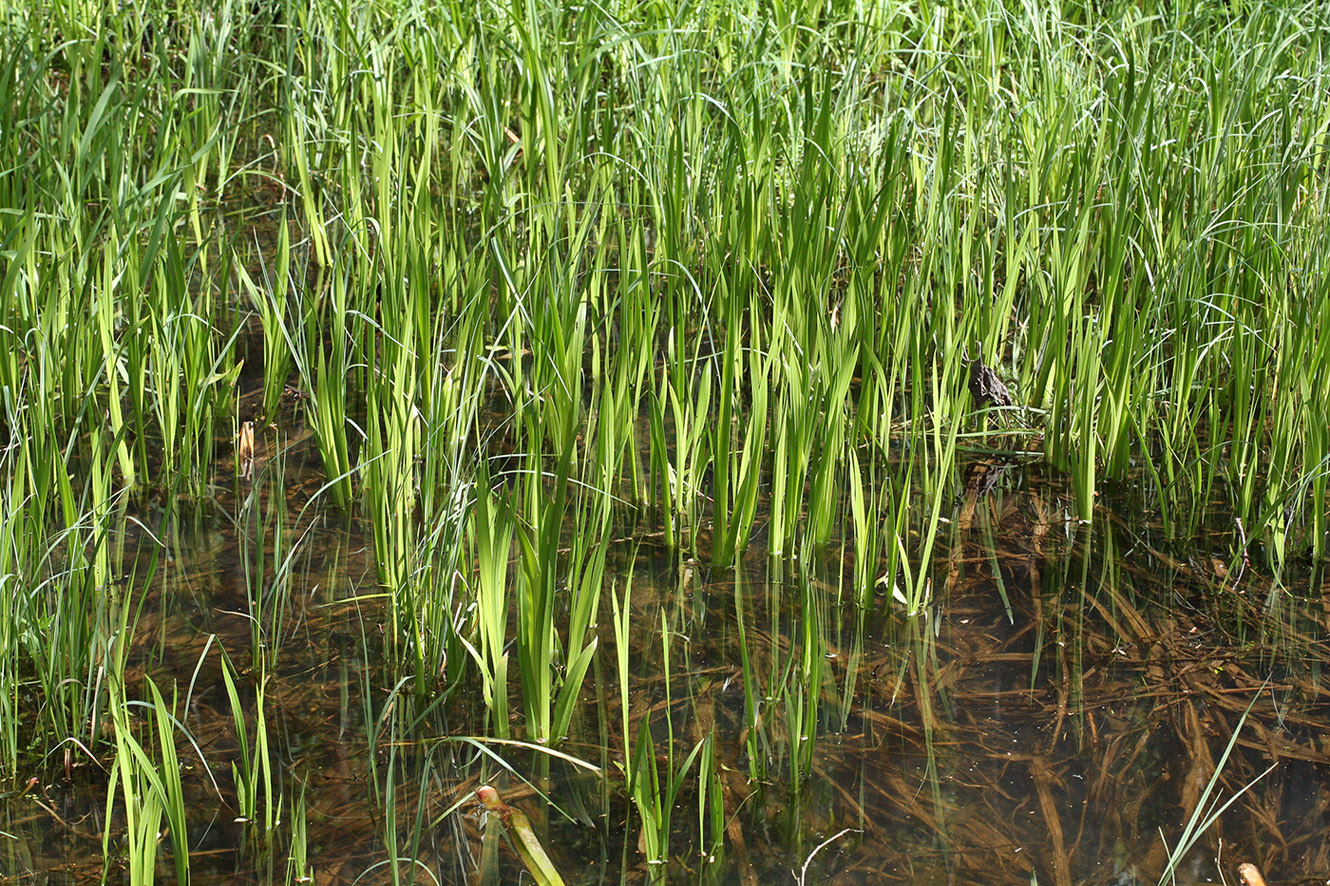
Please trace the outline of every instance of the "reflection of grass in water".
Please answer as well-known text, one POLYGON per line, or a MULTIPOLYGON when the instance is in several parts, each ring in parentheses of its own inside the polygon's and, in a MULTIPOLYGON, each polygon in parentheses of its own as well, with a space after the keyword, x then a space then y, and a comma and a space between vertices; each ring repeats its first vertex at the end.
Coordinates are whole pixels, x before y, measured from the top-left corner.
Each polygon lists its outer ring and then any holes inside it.
MULTIPOLYGON (((741 801, 714 799, 716 771, 799 785, 814 776, 827 723, 847 724, 860 700, 863 611, 845 644, 837 615, 849 601, 913 615, 919 651, 891 677, 937 687, 926 630, 968 585, 952 536, 958 457, 980 443, 1035 449, 1071 482, 1063 521, 1092 518, 1106 482, 1142 481, 1170 540, 1193 535, 1223 498, 1242 527, 1222 555, 1230 568, 1286 570, 1303 548, 1324 553, 1328 407, 1323 145, 1325 76, 1311 14, 1119 6, 1082 25, 1078 10, 876 7, 843 20, 822 6, 558 8, 290 4, 32 11, 5 19, 0 86, 0 387, 5 435, 0 593, 12 618, 0 625, 0 758, 13 773, 34 753, 76 736, 94 755, 110 748, 95 731, 118 571, 107 545, 131 496, 208 501, 217 439, 239 422, 275 418, 287 383, 294 380, 334 502, 373 548, 376 587, 355 590, 385 661, 366 692, 436 713, 408 721, 393 749, 466 709, 491 732, 556 745, 593 734, 626 758, 625 788, 599 810, 633 797, 661 869, 682 870, 666 847, 716 844, 716 809, 735 821, 741 801), (731 638, 746 760, 728 760, 715 732, 679 738, 672 718, 696 699, 702 626, 640 612, 642 584, 602 602, 609 545, 646 525, 700 572, 770 553, 799 566, 760 608, 736 592, 731 638), (1038 427, 998 433, 968 398, 962 354, 975 341, 1038 427), (609 682, 602 618, 614 607, 639 659, 671 680, 664 696, 634 689, 653 678, 618 660, 620 730, 582 692, 609 682), (255 257, 245 226, 261 200, 282 203, 275 255, 255 257), (813 566, 837 542, 855 562, 827 590, 810 580, 813 566), (262 370, 262 408, 240 414, 235 387, 245 361, 262 370), (683 791, 699 802, 685 838, 664 799, 683 791), (475 467, 502 446, 510 469, 493 479, 475 467)), ((245 506, 249 657, 261 675, 296 653, 282 642, 303 537, 287 536, 281 486, 264 473, 245 506)), ((942 821, 937 710, 919 688, 932 803, 942 821)), ((1021 590, 990 557, 1008 613, 1021 590)), ((1141 632, 1110 606, 1098 611, 1121 633, 1141 632)), ((146 600, 142 572, 124 600, 146 600)))

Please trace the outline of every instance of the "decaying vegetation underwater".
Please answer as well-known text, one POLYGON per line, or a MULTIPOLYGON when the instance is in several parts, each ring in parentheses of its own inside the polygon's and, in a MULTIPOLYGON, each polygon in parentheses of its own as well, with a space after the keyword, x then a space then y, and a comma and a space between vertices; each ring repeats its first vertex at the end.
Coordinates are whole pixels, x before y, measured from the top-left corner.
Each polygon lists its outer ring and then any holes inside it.
POLYGON ((1330 448, 1327 6, 1315 2, 608 3, 34 2, 4 4, 0 25, 0 774, 0 882, 516 882, 772 882, 1125 883, 1218 876, 1254 863, 1275 881, 1328 875, 1324 576, 1330 448), (530 861, 528 837, 557 873, 530 861))

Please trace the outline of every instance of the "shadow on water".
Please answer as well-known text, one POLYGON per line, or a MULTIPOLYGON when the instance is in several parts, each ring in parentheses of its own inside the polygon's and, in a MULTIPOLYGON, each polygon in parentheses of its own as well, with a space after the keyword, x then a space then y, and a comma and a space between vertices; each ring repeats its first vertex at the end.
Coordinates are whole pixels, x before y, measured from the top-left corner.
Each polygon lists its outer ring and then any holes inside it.
MULTIPOLYGON (((298 847, 317 883, 368 883, 400 881, 516 883, 521 872, 474 803, 474 789, 490 780, 545 833, 548 851, 570 882, 642 882, 641 828, 624 797, 624 736, 646 728, 657 759, 678 769, 691 749, 715 735, 710 780, 686 779, 673 811, 670 881, 888 883, 1155 883, 1190 815, 1238 797, 1177 869, 1178 882, 1212 882, 1250 860, 1281 882, 1328 875, 1324 655, 1330 608, 1319 573, 1289 571, 1279 587, 1239 556, 1237 533, 1218 524, 1195 538, 1176 540, 1136 517, 1128 494, 1105 500, 1093 526, 1076 524, 1058 483, 1032 467, 989 464, 972 469, 933 564, 935 598, 920 616, 904 618, 884 587, 869 605, 857 605, 846 577, 853 552, 832 548, 820 562, 790 567, 753 552, 733 571, 710 570, 624 518, 611 557, 619 594, 631 578, 629 722, 624 729, 617 673, 598 662, 584 689, 584 711, 563 751, 598 767, 598 775, 525 750, 466 740, 486 729, 476 687, 446 687, 424 696, 393 683, 380 652, 388 626, 364 529, 316 495, 322 478, 297 415, 286 430, 260 432, 254 486, 230 482, 166 534, 145 514, 125 524, 127 550, 160 554, 157 578, 141 599, 130 685, 152 676, 192 740, 179 746, 190 815, 191 878, 195 883, 291 880, 287 860, 298 847), (700 841, 706 803, 723 806, 725 832, 700 841), (825 651, 819 668, 799 660, 811 630, 825 651), (235 670, 243 737, 227 687, 223 651, 235 670), (269 744, 266 764, 256 752, 260 712, 269 744), (282 830, 276 843, 259 839, 262 826, 282 830), (817 684, 808 692, 791 691, 811 673, 817 684), (674 636, 666 664, 661 625, 674 636)), ((102 876, 105 833, 109 879, 121 877, 117 841, 125 822, 104 820, 107 773, 80 747, 67 744, 30 785, 1 801, 0 882, 83 883, 102 876)), ((601 643, 614 644, 607 594, 601 643)))

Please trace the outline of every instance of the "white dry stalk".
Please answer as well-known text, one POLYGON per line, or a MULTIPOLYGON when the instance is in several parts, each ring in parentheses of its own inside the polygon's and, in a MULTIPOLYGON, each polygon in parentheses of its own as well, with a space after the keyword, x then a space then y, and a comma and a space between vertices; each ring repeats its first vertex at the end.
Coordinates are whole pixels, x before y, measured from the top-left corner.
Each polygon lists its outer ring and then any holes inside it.
POLYGON ((845 828, 839 832, 821 843, 809 854, 795 879, 799 886, 805 886, 805 883, 807 871, 814 857, 824 848, 849 832, 860 833, 857 829, 845 828))

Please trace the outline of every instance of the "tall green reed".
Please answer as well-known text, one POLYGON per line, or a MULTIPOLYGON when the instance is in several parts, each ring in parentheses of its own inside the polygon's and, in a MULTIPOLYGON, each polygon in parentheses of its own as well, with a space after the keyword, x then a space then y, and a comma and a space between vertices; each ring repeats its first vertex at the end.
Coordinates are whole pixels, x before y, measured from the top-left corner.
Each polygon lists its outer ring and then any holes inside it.
MULTIPOLYGON (((601 656, 597 623, 608 542, 644 514, 672 550, 731 565, 754 547, 806 565, 831 542, 853 535, 855 592, 864 603, 879 580, 917 617, 932 611, 932 566, 962 460, 989 448, 1035 449, 1072 480, 1078 518, 1091 519, 1104 483, 1146 476, 1170 534, 1194 531, 1216 499, 1228 500, 1276 569, 1326 534, 1325 248, 1325 40, 1313 8, 1256 5, 1242 18, 1214 5, 1111 4, 1091 19, 1083 10, 978 2, 926 11, 877 6, 854 16, 805 3, 755 16, 721 5, 562 8, 533 0, 518 6, 281 4, 283 25, 244 4, 154 10, 68 7, 5 19, 0 84, 0 287, 0 388, 8 437, 0 483, 10 504, 0 590, 23 616, 1 629, 6 704, 17 707, 25 684, 53 690, 49 734, 75 734, 98 692, 87 654, 59 662, 32 644, 49 622, 63 647, 76 651, 114 605, 99 539, 118 489, 164 488, 206 501, 216 428, 232 428, 240 315, 253 308, 263 335, 264 416, 273 417, 290 372, 310 397, 308 415, 332 496, 372 537, 394 668, 412 674, 418 697, 478 680, 496 734, 508 728, 506 654, 515 648, 528 737, 556 742, 577 728, 579 687, 601 656), (1017 390, 1022 427, 998 434, 993 414, 972 414, 960 354, 975 343, 1017 390), (277 208, 280 221, 270 277, 239 249, 235 224, 277 208), (513 488, 495 491, 482 465, 490 458, 513 488)), ((773 707, 811 747, 821 690, 769 665, 790 655, 741 642, 753 773, 778 745, 773 707)), ((826 643, 826 623, 800 635, 800 663, 826 643)), ((825 599, 791 601, 816 627, 825 599)), ((26 739, 10 731, 5 754, 15 761, 26 739)))
MULTIPOLYGON (((118 677, 109 680, 109 712, 115 735, 116 751, 109 780, 107 800, 108 815, 119 805, 124 817, 124 856, 127 862, 129 883, 150 884, 154 882, 162 833, 169 834, 177 883, 188 883, 190 864, 187 821, 180 762, 177 755, 175 734, 179 724, 174 714, 174 704, 168 707, 157 687, 149 682, 152 703, 143 705, 154 727, 144 741, 140 742, 118 677), (157 747, 161 761, 154 759, 150 750, 157 747)), ((116 853, 111 851, 112 828, 106 828, 103 837, 103 855, 108 865, 116 853)))

